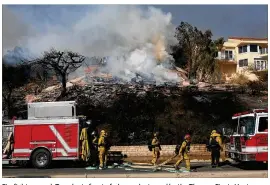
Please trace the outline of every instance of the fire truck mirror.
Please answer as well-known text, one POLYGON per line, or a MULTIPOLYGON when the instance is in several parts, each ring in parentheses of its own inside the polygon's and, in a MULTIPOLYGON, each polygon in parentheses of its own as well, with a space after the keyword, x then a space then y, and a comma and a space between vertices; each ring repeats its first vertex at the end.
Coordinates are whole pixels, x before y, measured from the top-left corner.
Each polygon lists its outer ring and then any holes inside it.
POLYGON ((242 134, 246 134, 246 127, 244 126, 241 127, 241 132, 242 134))

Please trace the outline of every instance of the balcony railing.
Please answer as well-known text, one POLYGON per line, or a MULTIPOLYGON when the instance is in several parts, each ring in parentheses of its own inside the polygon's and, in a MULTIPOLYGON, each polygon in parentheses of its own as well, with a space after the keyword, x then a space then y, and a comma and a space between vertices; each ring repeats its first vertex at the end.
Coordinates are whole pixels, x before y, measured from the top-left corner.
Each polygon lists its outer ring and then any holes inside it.
POLYGON ((215 59, 224 60, 232 61, 236 58, 233 56, 219 55, 220 56, 216 57, 217 58, 215 59))

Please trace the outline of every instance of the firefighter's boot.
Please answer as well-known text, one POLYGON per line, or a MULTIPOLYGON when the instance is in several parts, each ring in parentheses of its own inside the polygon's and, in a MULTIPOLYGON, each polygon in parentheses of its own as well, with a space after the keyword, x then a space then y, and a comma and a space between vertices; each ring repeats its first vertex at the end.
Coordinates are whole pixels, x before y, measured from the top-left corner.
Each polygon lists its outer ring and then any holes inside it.
POLYGON ((174 168, 176 168, 174 169, 178 171, 180 169, 178 165, 177 167, 175 164, 174 168))

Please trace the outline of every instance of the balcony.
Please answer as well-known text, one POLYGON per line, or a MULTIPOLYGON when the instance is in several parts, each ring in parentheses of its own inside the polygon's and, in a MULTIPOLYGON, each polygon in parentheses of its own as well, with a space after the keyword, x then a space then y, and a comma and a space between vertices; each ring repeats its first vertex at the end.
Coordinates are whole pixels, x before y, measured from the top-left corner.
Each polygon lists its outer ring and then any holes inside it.
POLYGON ((261 48, 259 51, 259 52, 261 55, 265 55, 268 54, 268 48, 261 48))

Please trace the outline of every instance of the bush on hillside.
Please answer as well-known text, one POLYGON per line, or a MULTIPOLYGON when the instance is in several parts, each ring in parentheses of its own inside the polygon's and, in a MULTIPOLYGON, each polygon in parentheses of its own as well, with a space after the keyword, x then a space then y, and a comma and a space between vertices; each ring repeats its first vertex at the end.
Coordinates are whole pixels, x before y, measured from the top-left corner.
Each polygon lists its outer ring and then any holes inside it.
POLYGON ((260 95, 262 91, 267 90, 268 86, 267 88, 267 84, 262 83, 264 82, 258 81, 254 81, 256 82, 248 82, 247 87, 248 85, 249 90, 251 91, 251 95, 260 95))

